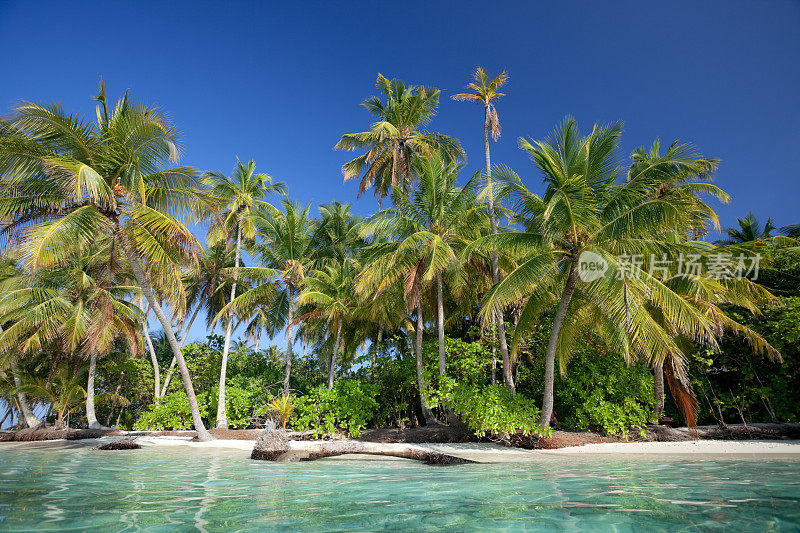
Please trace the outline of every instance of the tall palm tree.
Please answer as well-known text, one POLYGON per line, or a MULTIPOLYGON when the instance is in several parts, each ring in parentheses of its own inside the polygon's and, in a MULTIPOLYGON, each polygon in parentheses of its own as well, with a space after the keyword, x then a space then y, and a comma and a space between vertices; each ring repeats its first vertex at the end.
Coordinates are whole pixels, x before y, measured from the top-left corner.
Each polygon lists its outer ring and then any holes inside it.
POLYGON ((309 216, 310 204, 302 208, 291 200, 283 200, 283 210, 277 214, 262 211, 255 220, 256 232, 261 240, 253 245, 252 250, 255 257, 259 258, 264 267, 241 267, 237 270, 241 277, 245 276, 254 281, 253 287, 239 295, 219 312, 217 319, 230 309, 241 317, 251 316, 253 310, 260 306, 267 306, 275 309, 273 315, 284 319, 281 325, 286 327, 287 348, 285 354, 286 363, 283 390, 286 396, 290 391, 290 380, 293 352, 296 299, 299 294, 302 281, 310 270, 314 259, 314 251, 312 234, 314 225, 309 216))
POLYGON ((425 286, 434 286, 436 293, 436 300, 439 371, 444 376, 446 368, 444 330, 443 274, 449 273, 456 279, 459 267, 458 252, 469 242, 480 235, 476 231, 481 227, 481 214, 477 208, 476 195, 479 173, 475 174, 462 188, 455 183, 461 166, 446 163, 442 157, 434 153, 413 162, 414 168, 419 178, 419 187, 413 191, 411 200, 398 189, 392 193, 393 207, 380 212, 365 220, 363 233, 382 235, 390 240, 373 245, 374 258, 362 273, 358 288, 362 293, 374 287, 378 295, 403 276, 405 298, 409 312, 416 306, 417 320, 417 350, 418 380, 423 391, 421 369, 422 359, 421 334, 423 326, 421 292, 425 286))
POLYGON ((21 103, 10 118, 0 122, 0 220, 9 221, 2 227, 4 235, 25 239, 21 246, 25 262, 34 270, 58 266, 76 245, 87 245, 101 235, 113 240, 123 252, 148 303, 162 325, 178 364, 191 409, 193 421, 200 440, 213 439, 203 425, 191 379, 169 319, 162 309, 146 273, 175 268, 194 259, 198 244, 190 232, 174 215, 198 214, 204 197, 198 192, 201 184, 198 173, 186 166, 167 166, 178 160, 177 133, 158 110, 132 104, 126 95, 110 110, 102 83, 98 96, 97 123, 91 123, 55 104, 21 103))
MULTIPOLYGON (((730 196, 725 192, 710 182, 718 166, 718 160, 709 158, 698 158, 693 166, 673 167, 673 161, 677 155, 691 148, 674 142, 662 156, 660 148, 660 140, 656 139, 648 152, 643 146, 636 149, 631 154, 632 163, 628 171, 628 176, 636 176, 644 172, 659 172, 661 183, 652 190, 651 199, 659 199, 668 196, 678 196, 684 204, 687 225, 683 230, 682 240, 697 240, 708 234, 709 221, 716 230, 720 229, 719 219, 716 213, 702 197, 706 195, 725 203, 730 202, 730 196)), ((665 396, 664 381, 664 360, 652 361, 652 366, 656 404, 654 409, 653 418, 656 422, 663 412, 665 396)), ((676 389, 672 392, 676 397, 685 396, 681 391, 676 389)), ((718 294, 719 301, 724 301, 724 297, 718 294)))
MULTIPOLYGON (((220 310, 226 304, 224 293, 231 284, 228 270, 234 266, 234 251, 228 249, 226 243, 219 243, 199 250, 197 263, 191 265, 185 269, 182 281, 186 295, 186 304, 187 310, 194 305, 194 310, 188 322, 184 323, 180 333, 181 338, 179 347, 183 348, 189 337, 190 328, 201 311, 205 309, 207 326, 211 326, 214 318, 220 310)), ((176 360, 173 356, 159 395, 162 398, 167 392, 174 371, 176 367, 176 360)))
MULTIPOLYGON (((252 241, 255 236, 254 220, 258 212, 270 211, 274 213, 278 210, 262 199, 266 194, 275 192, 285 194, 285 185, 281 182, 273 182, 271 177, 266 174, 255 172, 255 163, 252 159, 245 165, 238 161, 231 178, 219 172, 211 172, 207 174, 210 184, 212 201, 209 208, 211 223, 208 240, 212 243, 222 240, 226 242, 231 234, 234 239, 235 261, 234 265, 237 270, 240 266, 243 240, 252 241)), ((233 317, 230 312, 227 317, 220 373, 218 407, 216 422, 216 427, 228 429, 225 396, 225 386, 228 356, 233 325, 233 317)), ((237 282, 236 271, 234 270, 229 302, 236 297, 237 282)))
MULTIPOLYGON (((720 325, 669 287, 642 264, 624 259, 625 254, 677 258, 682 254, 697 253, 697 247, 678 238, 690 225, 697 205, 682 195, 657 196, 652 193, 664 184, 664 169, 696 175, 705 171, 707 161, 684 147, 672 151, 669 160, 635 169, 624 183, 616 180, 623 172, 617 165, 617 149, 622 126, 595 127, 590 135, 581 138, 573 119, 569 116, 548 141, 520 141, 521 148, 527 151, 541 173, 547 187, 542 198, 528 191, 518 176, 509 171, 503 172, 499 197, 510 199, 524 232, 500 234, 477 240, 467 251, 495 246, 501 250, 524 251, 526 256, 518 267, 491 289, 485 300, 483 310, 485 320, 500 308, 527 297, 514 337, 515 345, 553 301, 557 304, 545 356, 545 382, 540 427, 546 430, 552 416, 555 362, 558 357, 563 369, 571 354, 572 344, 581 332, 591 328, 603 336, 608 344, 628 359, 637 354, 649 361, 669 359, 682 363, 682 350, 674 339, 676 332, 693 342, 714 347, 720 325), (603 275, 582 277, 581 264, 592 260, 607 267, 603 275), (654 320, 652 309, 658 309, 662 322, 654 320)), ((687 375, 679 374, 680 380, 688 382, 687 375)))
POLYGON ((320 268, 329 263, 339 263, 356 256, 366 244, 360 234, 362 219, 351 213, 351 206, 334 201, 329 204, 324 204, 319 207, 320 216, 317 220, 317 226, 313 234, 316 259, 315 266, 320 268))
MULTIPOLYGON (((473 76, 473 82, 467 85, 470 92, 453 95, 452 98, 458 101, 471 101, 483 105, 484 111, 484 144, 485 174, 487 186, 487 199, 491 228, 491 234, 497 234, 497 218, 494 206, 494 192, 492 187, 490 147, 489 140, 490 134, 495 142, 499 139, 501 130, 499 119, 494 103, 498 99, 505 95, 498 90, 508 82, 508 76, 505 71, 490 79, 482 67, 478 67, 473 76)), ((504 318, 502 312, 498 312, 496 318, 496 325, 500 351, 503 364, 503 376, 506 386, 513 391, 515 390, 505 331, 504 318)), ((492 281, 496 284, 499 280, 499 259, 497 250, 492 251, 491 268, 492 281)))
POLYGON ((298 306, 308 306, 313 309, 296 319, 304 321, 319 319, 324 321, 328 336, 334 335, 335 339, 333 349, 327 363, 328 370, 327 385, 329 389, 333 389, 337 356, 342 345, 342 329, 346 321, 351 321, 359 306, 355 291, 355 279, 358 269, 358 265, 348 259, 338 263, 326 265, 323 269, 314 271, 303 281, 303 289, 298 299, 298 306))
POLYGON ((418 155, 439 150, 447 161, 457 162, 464 158, 464 152, 458 140, 442 134, 428 132, 420 128, 427 125, 435 114, 439 103, 440 89, 409 85, 398 79, 389 80, 379 74, 375 85, 387 99, 385 104, 379 96, 373 96, 361 103, 376 119, 369 131, 344 134, 336 145, 335 149, 350 150, 366 149, 365 153, 344 164, 342 168, 345 181, 356 178, 363 173, 359 189, 359 195, 370 187, 374 187, 376 196, 382 198, 390 194, 394 187, 406 192, 411 184, 413 171, 411 162, 418 155))

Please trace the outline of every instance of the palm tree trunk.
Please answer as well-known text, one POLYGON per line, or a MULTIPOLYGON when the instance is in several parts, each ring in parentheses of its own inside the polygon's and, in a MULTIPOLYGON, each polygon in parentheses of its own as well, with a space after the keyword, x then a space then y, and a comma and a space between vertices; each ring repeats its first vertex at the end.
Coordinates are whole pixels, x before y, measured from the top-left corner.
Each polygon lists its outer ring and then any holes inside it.
POLYGON ((546 352, 544 394, 539 424, 542 430, 548 429, 553 410, 554 394, 554 379, 555 357, 561 328, 565 319, 569 304, 574 293, 578 278, 577 255, 572 258, 569 265, 569 272, 561 298, 555 314, 553 325, 546 352))
POLYGON ((441 274, 437 273, 436 277, 437 303, 437 324, 438 346, 438 358, 439 372, 440 376, 444 376, 446 371, 445 352, 444 321, 443 298, 443 291, 441 274))
MULTIPOLYGON (((216 428, 228 429, 225 399, 225 386, 227 365, 232 331, 233 317, 232 307, 228 309, 225 339, 222 356, 219 385, 217 417, 216 428)), ((237 221, 236 231, 237 237, 235 253, 235 268, 238 269, 240 264, 241 246, 241 242, 242 234, 240 225, 237 221)), ((230 303, 235 299, 237 284, 237 272, 235 269, 231 290, 230 303)))
POLYGON ((382 342, 383 329, 379 323, 377 328, 376 339, 374 346, 373 344, 372 357, 372 370, 374 374, 374 371, 376 366, 378 351, 382 342))
POLYGON ((287 319, 287 339, 286 360, 285 375, 284 379, 283 392, 285 396, 289 396, 291 368, 293 353, 293 327, 294 297, 294 289, 290 287, 288 290, 289 295, 287 319))
POLYGON ((145 317, 145 321, 143 327, 143 334, 147 344, 154 372, 154 403, 158 404, 161 393, 160 382, 160 367, 158 363, 153 344, 148 331, 149 315, 149 306, 146 306, 144 311, 145 317))
POLYGON ((328 377, 327 388, 332 389, 334 384, 335 370, 336 357, 339 350, 340 344, 342 325, 343 320, 340 320, 337 327, 337 331, 334 349, 331 357, 329 366, 328 371, 328 377))
POLYGON ((417 378, 423 416, 426 425, 438 424, 438 421, 432 411, 428 406, 423 374, 423 364, 422 347, 424 323, 422 309, 422 302, 420 297, 417 302, 417 309, 416 334, 415 345, 417 378))
MULTIPOLYGON (((188 337, 188 332, 194 321, 198 315, 204 303, 204 299, 202 297, 189 321, 185 326, 182 333, 179 348, 182 349, 185 344, 188 337)), ((173 356, 166 376, 164 382, 164 384, 161 390, 160 397, 165 395, 176 365, 176 358, 173 356)), ((215 292, 215 284, 211 285, 210 293, 215 292)))
POLYGON ((118 220, 114 220, 115 226, 115 233, 119 239, 122 248, 130 264, 131 269, 147 301, 164 329, 166 337, 177 363, 190 406, 193 422, 199 441, 209 441, 215 439, 206 429, 203 423, 196 397, 187 366, 169 320, 164 313, 155 297, 152 288, 147 279, 138 256, 118 220))
MULTIPOLYGON (((494 200, 491 179, 491 163, 489 137, 491 128, 490 117, 490 108, 487 102, 485 108, 484 139, 485 171, 486 178, 489 189, 488 199, 491 231, 492 236, 497 233, 497 222, 494 207, 494 200)), ((515 386, 511 370, 511 366, 504 325, 503 314, 499 309, 496 314, 495 318, 502 361, 504 383, 515 394, 515 386)), ((493 284, 499 283, 499 258, 497 250, 495 248, 492 252, 491 271, 493 284)))
MULTIPOLYGON (((41 425, 42 421, 34 415, 27 398, 26 394, 22 392, 17 392, 17 398, 21 414, 20 421, 24 421, 27 427, 31 428, 35 428, 41 425)), ((19 370, 16 364, 16 361, 12 359, 10 362, 10 369, 15 387, 18 388, 22 386, 21 380, 19 376, 19 370)))
POLYGON ((655 401, 656 399, 653 416, 654 422, 657 424, 660 418, 663 413, 665 401, 664 378, 664 366, 663 361, 654 363, 652 368, 654 377, 655 401))
MULTIPOLYGON (((119 397, 120 392, 125 374, 123 370, 120 374, 118 385, 115 389, 115 397, 119 397)), ((111 419, 114 413, 113 404, 110 410, 106 422, 106 426, 109 426, 111 423, 111 419)), ((118 422, 123 408, 120 406, 120 415, 117 416, 117 426, 119 425, 118 422)))
POLYGON ((100 424, 96 417, 95 406, 95 381, 96 373, 97 353, 93 350, 90 356, 86 393, 86 412, 87 422, 90 429, 110 429, 100 424))

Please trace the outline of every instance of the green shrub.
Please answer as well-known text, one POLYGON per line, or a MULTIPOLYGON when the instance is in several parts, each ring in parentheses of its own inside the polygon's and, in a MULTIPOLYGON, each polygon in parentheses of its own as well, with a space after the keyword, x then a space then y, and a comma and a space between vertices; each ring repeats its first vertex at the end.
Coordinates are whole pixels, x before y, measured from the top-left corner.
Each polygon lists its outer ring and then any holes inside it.
MULTIPOLYGON (((257 414, 256 410, 268 400, 267 392, 256 385, 248 384, 244 379, 233 379, 228 382, 225 391, 226 411, 228 426, 232 429, 239 429, 249 427, 250 419, 257 414)), ((216 426, 216 416, 218 405, 218 385, 214 387, 204 394, 205 402, 208 406, 210 426, 216 426)))
POLYGON ((334 435, 338 429, 345 431, 352 437, 358 437, 379 407, 375 397, 377 393, 376 387, 353 380, 341 380, 331 389, 321 386, 313 388, 308 395, 297 398, 295 406, 296 410, 291 420, 292 426, 299 430, 314 430, 318 437, 334 435))
POLYGON ((580 357, 575 357, 564 377, 556 380, 556 415, 566 428, 577 430, 599 430, 609 434, 625 434, 631 430, 642 433, 652 416, 655 399, 652 373, 648 366, 641 364, 627 365, 620 355, 606 352, 603 347, 589 344, 583 349, 580 357))
POLYGON ((455 387, 448 396, 447 405, 480 437, 488 435, 492 436, 507 437, 514 434, 521 433, 525 435, 540 434, 538 423, 540 412, 534 401, 520 394, 513 395, 508 388, 503 385, 490 385, 483 387, 476 387, 460 385, 455 387))
MULTIPOLYGON (((149 409, 143 413, 133 425, 133 430, 178 430, 191 429, 193 425, 188 398, 183 390, 164 396, 159 405, 151 405, 149 409)), ((197 395, 201 416, 206 417, 208 413, 204 395, 197 395)))

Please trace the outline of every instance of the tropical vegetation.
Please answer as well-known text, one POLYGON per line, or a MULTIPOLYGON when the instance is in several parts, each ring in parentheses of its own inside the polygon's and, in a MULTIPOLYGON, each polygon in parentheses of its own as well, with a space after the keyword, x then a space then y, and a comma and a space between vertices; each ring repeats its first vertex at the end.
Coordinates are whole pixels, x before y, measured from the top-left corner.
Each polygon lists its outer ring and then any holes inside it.
POLYGON ((466 91, 452 98, 483 105, 483 167, 470 168, 459 139, 430 129, 440 103, 440 89, 377 76, 378 93, 362 103, 375 119, 366 132, 344 133, 335 148, 362 152, 342 167, 345 180, 360 178, 359 194, 372 188, 382 203, 378 212, 361 218, 349 204, 302 205, 291 198, 291 176, 277 182, 252 161, 236 161, 232 174, 181 166, 178 130, 159 109, 137 104, 126 94, 112 105, 100 83, 95 121, 53 104, 23 102, 0 122, 0 391, 3 422, 24 426, 121 427, 142 430, 196 429, 200 441, 214 438, 206 428, 260 428, 270 417, 284 427, 324 437, 339 433, 357 436, 369 428, 464 424, 478 436, 508 442, 549 433, 553 428, 636 434, 667 417, 688 424, 797 420, 800 368, 800 248, 796 223, 780 228, 749 213, 733 228, 722 230, 714 206, 731 198, 711 180, 720 162, 677 140, 664 150, 658 140, 628 155, 621 153, 622 124, 595 124, 585 135, 569 116, 549 136, 518 139, 533 165, 518 170, 491 163, 490 140, 500 139, 499 98, 510 77, 477 69, 466 91), (205 336, 189 338, 198 317, 209 330, 205 336), (717 241, 706 240, 713 230, 725 235, 717 241), (202 237, 187 228, 204 228, 202 237))

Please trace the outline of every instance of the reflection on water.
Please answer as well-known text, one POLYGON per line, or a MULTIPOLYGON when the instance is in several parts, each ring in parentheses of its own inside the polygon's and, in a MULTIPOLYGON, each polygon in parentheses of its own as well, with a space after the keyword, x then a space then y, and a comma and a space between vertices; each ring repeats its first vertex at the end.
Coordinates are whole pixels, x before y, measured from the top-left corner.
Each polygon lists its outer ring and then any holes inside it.
POLYGON ((800 527, 800 461, 791 459, 769 460, 633 460, 622 458, 560 458, 529 464, 464 465, 433 467, 406 461, 347 461, 333 460, 296 464, 276 464, 249 460, 242 451, 178 449, 167 448, 104 452, 82 447, 63 449, 44 446, 24 449, 0 445, 0 530, 94 529, 99 531, 168 530, 175 528, 200 531, 259 530, 497 529, 530 530, 555 528, 574 531, 613 530, 692 530, 719 529, 797 531, 800 527))

